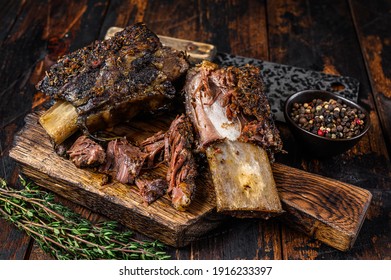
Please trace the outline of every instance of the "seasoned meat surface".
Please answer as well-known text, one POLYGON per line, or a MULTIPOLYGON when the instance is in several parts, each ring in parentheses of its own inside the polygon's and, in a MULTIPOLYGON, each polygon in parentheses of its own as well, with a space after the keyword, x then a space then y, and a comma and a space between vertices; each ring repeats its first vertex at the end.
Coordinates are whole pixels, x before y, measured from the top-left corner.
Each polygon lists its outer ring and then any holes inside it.
POLYGON ((201 149, 216 141, 227 139, 232 141, 251 142, 260 146, 271 153, 282 150, 282 142, 271 115, 270 106, 264 91, 264 86, 259 68, 249 65, 237 68, 232 66, 221 68, 214 64, 209 62, 205 62, 188 71, 185 88, 187 113, 191 118, 198 134, 201 149))
POLYGON ((193 153, 193 142, 194 144, 193 128, 189 119, 183 114, 182 114, 173 121, 165 136, 165 157, 168 164, 167 179, 169 184, 168 189, 168 193, 171 198, 173 206, 178 210, 183 211, 187 209, 193 198, 196 186, 195 185, 195 179, 197 175, 197 169, 193 153))
POLYGON ((186 110, 192 121, 195 128, 199 147, 198 148, 206 154, 216 197, 216 210, 239 218, 252 217, 265 218, 282 214, 282 207, 275 184, 270 163, 273 158, 273 154, 282 148, 280 137, 272 118, 268 101, 264 91, 260 70, 256 67, 248 65, 239 68, 233 66, 221 68, 211 62, 204 62, 188 72, 185 88, 186 110))
POLYGON ((83 135, 78 138, 67 152, 71 161, 79 168, 90 167, 95 167, 100 165, 104 163, 106 156, 104 149, 97 143, 88 137, 83 135))
POLYGON ((142 110, 154 110, 164 106, 168 99, 172 98, 176 92, 172 82, 187 71, 189 65, 184 53, 167 47, 163 47, 157 36, 142 23, 138 23, 117 33, 110 39, 102 41, 97 41, 88 46, 62 57, 50 68, 43 80, 38 83, 37 88, 57 100, 66 100, 76 108, 80 127, 91 126, 112 125, 126 118, 131 117, 142 110))
POLYGON ((120 139, 113 140, 108 143, 106 152, 107 156, 105 163, 100 170, 102 172, 111 173, 116 180, 122 183, 134 183, 135 178, 139 175, 145 160, 149 154, 142 152, 140 148, 129 143, 124 137, 120 139))
POLYGON ((162 178, 146 173, 136 178, 135 183, 138 188, 139 188, 139 192, 145 203, 148 205, 155 201, 166 193, 168 186, 168 184, 164 177, 162 178))

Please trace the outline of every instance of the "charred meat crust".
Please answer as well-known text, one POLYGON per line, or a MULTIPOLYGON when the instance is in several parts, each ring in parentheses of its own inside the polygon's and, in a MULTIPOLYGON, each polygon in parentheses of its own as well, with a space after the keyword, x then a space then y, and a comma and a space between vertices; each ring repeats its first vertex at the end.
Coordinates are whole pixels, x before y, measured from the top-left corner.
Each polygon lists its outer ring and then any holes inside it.
POLYGON ((83 128, 87 124, 94 125, 102 122, 108 125, 116 124, 124 116, 132 117, 140 111, 144 110, 148 111, 157 109, 164 105, 167 98, 172 98, 175 94, 175 89, 172 82, 187 71, 189 65, 184 53, 162 46, 157 36, 142 23, 138 23, 117 33, 110 39, 102 41, 97 41, 88 46, 62 57, 50 68, 43 80, 38 83, 37 89, 57 100, 66 100, 77 109, 79 126, 83 128))
POLYGON ((270 153, 271 156, 282 149, 282 142, 280 138, 279 133, 273 121, 267 97, 264 92, 264 85, 259 68, 249 65, 241 67, 235 67, 231 66, 218 69, 218 65, 208 62, 204 62, 188 71, 185 88, 186 96, 186 106, 187 112, 192 120, 199 137, 199 142, 200 148, 204 148, 214 142, 223 140, 225 136, 221 134, 220 130, 211 119, 211 114, 208 110, 217 104, 222 110, 222 114, 227 120, 226 126, 233 126, 230 136, 241 142, 251 142, 260 146, 270 153))
POLYGON ((182 114, 173 121, 165 137, 165 158, 168 164, 167 178, 168 184, 168 191, 167 191, 171 198, 173 206, 178 210, 183 211, 187 209, 193 198, 195 191, 195 179, 197 175, 197 170, 195 160, 192 152, 193 148, 194 138, 192 125, 190 121, 186 116, 182 114))
MULTIPOLYGON (((220 70, 227 76, 236 76, 237 82, 237 87, 228 94, 227 98, 227 114, 229 119, 238 118, 241 124, 242 129, 241 134, 238 140, 244 142, 252 142, 271 152, 279 152, 282 148, 282 142, 277 129, 272 118, 271 110, 264 89, 264 84, 262 80, 259 68, 248 65, 240 68, 230 67, 225 70, 220 70)), ((233 81, 235 78, 231 78, 233 81)))

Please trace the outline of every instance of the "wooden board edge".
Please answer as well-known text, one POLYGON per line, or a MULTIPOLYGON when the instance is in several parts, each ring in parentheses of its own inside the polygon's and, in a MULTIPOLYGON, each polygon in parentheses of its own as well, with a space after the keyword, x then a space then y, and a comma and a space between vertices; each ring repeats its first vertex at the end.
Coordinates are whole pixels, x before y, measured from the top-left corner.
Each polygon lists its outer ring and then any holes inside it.
POLYGON ((330 226, 327 222, 317 221, 316 220, 314 224, 314 219, 305 213, 299 212, 293 207, 288 204, 283 202, 283 207, 288 215, 283 215, 279 218, 283 223, 292 228, 307 235, 308 236, 316 239, 329 246, 344 252, 348 251, 353 248, 361 228, 365 220, 366 214, 371 200, 371 196, 367 202, 361 219, 357 224, 357 230, 354 232, 347 232, 342 230, 335 227, 330 226))
MULTIPOLYGON (((99 182, 90 186, 85 181, 79 182, 73 179, 69 180, 62 173, 51 169, 51 166, 45 167, 43 162, 33 164, 25 157, 29 157, 31 152, 23 149, 27 145, 39 145, 35 140, 33 141, 29 138, 39 135, 44 130, 38 126, 37 118, 41 112, 36 112, 25 116, 26 125, 16 134, 9 156, 16 161, 21 168, 23 173, 33 180, 39 185, 92 210, 96 212, 118 221, 128 227, 153 238, 159 239, 165 244, 176 247, 182 247, 199 238, 204 235, 209 231, 219 226, 224 217, 216 218, 215 211, 215 207, 211 206, 205 208, 196 215, 190 214, 179 213, 181 218, 177 221, 163 217, 164 211, 158 214, 154 212, 150 212, 144 207, 139 209, 135 203, 127 204, 111 192, 103 191, 104 185, 101 188, 96 186, 99 182), (110 209, 115 209, 112 214, 103 206, 98 208, 97 204, 106 202, 110 205, 110 209), (152 222, 156 222, 155 226, 152 222)), ((51 163, 51 157, 56 156, 53 151, 44 155, 46 160, 47 158, 51 163)), ((43 149, 50 149, 45 139, 41 139, 43 149)), ((79 175, 91 172, 86 170, 77 170, 79 175)), ((105 175, 96 174, 95 179, 103 182, 100 177, 105 175)), ((172 209, 174 217, 178 210, 172 209)))
POLYGON ((197 240, 213 229, 218 228, 224 219, 220 216, 213 213, 208 213, 192 221, 188 225, 172 226, 172 227, 161 224, 149 217, 141 215, 138 213, 108 200, 102 202, 102 198, 95 193, 68 184, 68 182, 61 182, 57 178, 53 179, 48 175, 23 164, 19 163, 22 173, 32 180, 38 185, 61 196, 87 208, 95 212, 103 215, 110 219, 118 221, 122 224, 130 229, 135 230, 153 239, 157 239, 165 244, 176 248, 180 248, 186 246, 191 242, 197 240))
MULTIPOLYGON (((367 190, 356 186, 319 175, 315 175, 319 179, 326 179, 328 183, 327 184, 335 186, 335 189, 344 188, 348 189, 352 192, 359 193, 360 200, 356 201, 357 211, 360 214, 352 224, 352 228, 348 229, 335 223, 331 223, 329 220, 321 218, 314 212, 308 211, 301 211, 294 201, 291 201, 285 197, 284 188, 279 188, 279 192, 283 207, 283 209, 287 212, 278 218, 289 226, 332 247, 341 251, 348 251, 353 247, 366 217, 372 198, 372 194, 367 190)), ((274 165, 274 172, 280 175, 282 171, 289 173, 290 169, 295 170, 296 173, 302 173, 304 178, 306 173, 312 176, 314 175, 302 170, 295 169, 276 163, 274 165)), ((281 177, 279 180, 283 180, 281 177)), ((293 187, 288 188, 293 189, 293 187)))

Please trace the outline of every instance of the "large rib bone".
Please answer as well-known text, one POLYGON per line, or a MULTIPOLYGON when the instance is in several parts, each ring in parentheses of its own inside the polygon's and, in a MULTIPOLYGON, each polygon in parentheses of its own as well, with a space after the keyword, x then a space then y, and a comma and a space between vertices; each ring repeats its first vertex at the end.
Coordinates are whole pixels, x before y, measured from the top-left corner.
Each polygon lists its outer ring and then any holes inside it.
POLYGON ((219 70, 216 64, 205 62, 188 72, 185 89, 187 113, 191 118, 198 134, 200 148, 205 150, 215 189, 217 208, 217 212, 226 212, 234 216, 243 217, 261 217, 266 218, 283 213, 273 177, 267 151, 272 152, 281 148, 281 141, 270 115, 270 108, 263 90, 263 84, 257 68, 248 66, 241 69, 232 67, 219 70))

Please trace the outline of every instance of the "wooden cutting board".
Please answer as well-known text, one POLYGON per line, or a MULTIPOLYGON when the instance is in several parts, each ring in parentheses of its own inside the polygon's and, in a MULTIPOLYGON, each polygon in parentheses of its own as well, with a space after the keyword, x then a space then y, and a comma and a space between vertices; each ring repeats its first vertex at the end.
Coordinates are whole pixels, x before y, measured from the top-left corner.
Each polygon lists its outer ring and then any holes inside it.
MULTIPOLYGON (((41 186, 117 221, 130 228, 175 247, 180 247, 200 238, 226 221, 229 217, 216 213, 213 186, 206 166, 200 166, 195 199, 187 212, 179 212, 172 207, 168 198, 163 197, 148 206, 144 205, 136 187, 115 182, 105 184, 105 176, 89 170, 76 168, 73 163, 57 155, 54 151, 48 135, 38 123, 39 112, 27 116, 25 127, 18 135, 9 155, 20 164, 21 171, 41 186)), ((345 251, 353 246, 365 217, 371 198, 371 193, 358 187, 275 163, 272 169, 285 212, 280 218, 291 226, 337 249, 345 251)), ((140 141, 160 130, 166 130, 175 115, 157 118, 148 122, 136 120, 126 125, 117 126, 113 131, 119 135, 126 135, 130 141, 140 141)), ((167 167, 161 164, 160 167, 151 171, 164 177, 167 167)))

